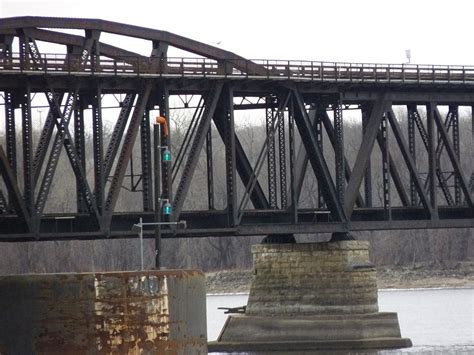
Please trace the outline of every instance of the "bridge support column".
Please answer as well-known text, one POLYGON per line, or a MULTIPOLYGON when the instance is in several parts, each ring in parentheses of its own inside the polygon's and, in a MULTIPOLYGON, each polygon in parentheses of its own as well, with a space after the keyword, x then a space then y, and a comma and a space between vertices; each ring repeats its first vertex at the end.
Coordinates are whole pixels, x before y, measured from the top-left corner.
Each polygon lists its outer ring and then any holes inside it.
POLYGON ((205 282, 203 272, 188 270, 168 270, 163 271, 112 272, 102 273, 17 275, 0 277, 0 354, 175 354, 179 355, 196 354, 207 354, 205 282))
POLYGON ((410 339, 402 338, 396 313, 378 312, 378 305, 375 267, 369 261, 369 243, 364 241, 347 240, 327 243, 292 244, 265 244, 253 246, 252 250, 254 257, 254 277, 245 314, 230 315, 217 341, 209 344, 209 351, 315 350, 320 349, 371 349, 409 347, 411 343, 410 339))

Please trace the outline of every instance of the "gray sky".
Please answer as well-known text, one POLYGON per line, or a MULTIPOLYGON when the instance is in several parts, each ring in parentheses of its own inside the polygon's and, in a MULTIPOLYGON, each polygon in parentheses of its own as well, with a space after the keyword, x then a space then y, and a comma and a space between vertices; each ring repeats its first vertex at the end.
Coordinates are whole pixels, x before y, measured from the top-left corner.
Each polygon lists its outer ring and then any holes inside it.
POLYGON ((175 1, 146 0, 68 0, 54 1, 0 0, 0 17, 32 15, 99 18, 169 31, 210 44, 220 43, 220 47, 251 59, 290 59, 390 63, 406 63, 405 50, 412 49, 412 63, 425 64, 474 64, 474 48, 469 39, 472 32, 472 12, 474 5, 471 1, 453 0, 449 1, 395 0, 357 0, 305 1, 301 0, 277 1, 240 0, 236 1, 190 0, 175 1))

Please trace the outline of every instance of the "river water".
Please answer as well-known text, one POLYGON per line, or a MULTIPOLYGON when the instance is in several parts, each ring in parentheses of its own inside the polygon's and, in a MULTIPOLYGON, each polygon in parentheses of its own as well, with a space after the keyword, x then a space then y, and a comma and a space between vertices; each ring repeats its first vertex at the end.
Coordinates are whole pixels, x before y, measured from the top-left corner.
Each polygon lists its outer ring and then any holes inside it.
MULTIPOLYGON (((392 311, 398 313, 402 336, 411 339, 414 347, 408 349, 371 352, 322 352, 326 354, 423 354, 429 355, 434 354, 474 354, 474 289, 417 289, 413 290, 379 290, 379 311, 392 311)), ((216 340, 227 317, 218 307, 235 307, 247 304, 248 294, 239 294, 235 295, 207 295, 207 315, 208 341, 216 340)), ((323 354, 316 352, 308 352, 304 354, 323 354)), ((278 354, 274 352, 270 354, 278 354)))

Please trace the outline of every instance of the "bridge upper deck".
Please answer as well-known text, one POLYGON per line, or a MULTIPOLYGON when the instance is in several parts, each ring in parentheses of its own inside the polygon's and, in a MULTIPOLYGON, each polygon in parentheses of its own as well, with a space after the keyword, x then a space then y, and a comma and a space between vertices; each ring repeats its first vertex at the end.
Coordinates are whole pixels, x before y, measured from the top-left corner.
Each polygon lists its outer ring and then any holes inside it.
POLYGON ((18 53, 8 54, 2 53, 0 57, 0 70, 2 74, 15 74, 22 73, 31 75, 38 74, 85 76, 150 77, 155 78, 194 78, 223 79, 281 80, 327 82, 333 83, 344 82, 357 84, 369 83, 418 84, 451 85, 455 84, 474 85, 474 66, 419 65, 415 64, 384 64, 275 60, 248 60, 244 59, 216 60, 205 58, 169 58, 153 63, 153 59, 140 56, 128 56, 117 58, 111 58, 100 56, 93 56, 84 63, 79 55, 63 54, 42 54, 39 60, 23 59, 18 53))

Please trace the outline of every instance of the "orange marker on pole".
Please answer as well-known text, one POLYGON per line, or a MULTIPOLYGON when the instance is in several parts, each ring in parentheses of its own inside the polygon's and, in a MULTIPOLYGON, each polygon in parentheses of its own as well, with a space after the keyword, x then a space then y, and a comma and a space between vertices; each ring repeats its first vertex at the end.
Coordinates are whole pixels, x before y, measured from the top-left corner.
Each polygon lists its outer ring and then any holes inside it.
POLYGON ((163 129, 163 134, 166 138, 167 137, 169 132, 168 129, 168 125, 165 117, 161 116, 157 116, 159 117, 156 117, 156 123, 161 125, 163 129))

